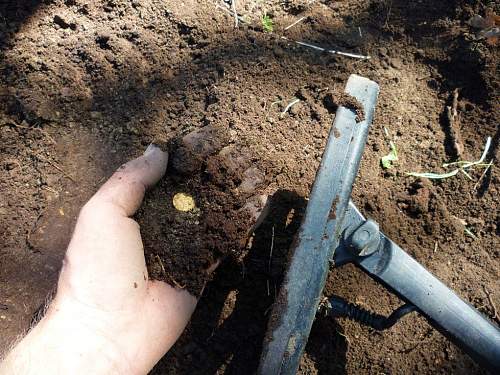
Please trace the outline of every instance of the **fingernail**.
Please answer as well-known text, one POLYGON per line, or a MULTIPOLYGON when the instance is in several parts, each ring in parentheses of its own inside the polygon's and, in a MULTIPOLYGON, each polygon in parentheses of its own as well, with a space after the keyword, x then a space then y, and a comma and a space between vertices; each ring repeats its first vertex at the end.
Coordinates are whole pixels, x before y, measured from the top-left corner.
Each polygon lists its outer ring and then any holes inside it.
POLYGON ((146 149, 143 155, 146 156, 147 156, 153 153, 158 150, 161 151, 161 150, 158 146, 153 143, 151 143, 146 149))

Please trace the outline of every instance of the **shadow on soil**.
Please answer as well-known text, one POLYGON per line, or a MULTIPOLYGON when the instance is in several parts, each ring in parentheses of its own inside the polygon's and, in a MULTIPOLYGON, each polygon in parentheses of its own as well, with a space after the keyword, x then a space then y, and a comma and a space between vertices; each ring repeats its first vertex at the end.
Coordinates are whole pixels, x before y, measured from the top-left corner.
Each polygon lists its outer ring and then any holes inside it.
MULTIPOLYGON (((267 325, 268 315, 281 281, 285 267, 289 246, 298 227, 306 202, 303 198, 286 191, 279 191, 272 198, 273 205, 272 212, 256 233, 251 249, 242 261, 228 260, 222 264, 213 279, 208 285, 187 331, 175 346, 157 366, 153 373, 162 374, 164 369, 174 367, 181 373, 194 373, 215 374, 221 368, 226 368, 226 373, 251 374, 256 370, 267 325), (274 248, 272 258, 269 264, 271 242, 274 248), (254 368, 248 368, 247 363, 254 363, 254 368), (226 311, 227 304, 233 304, 232 308, 226 311)), ((134 65, 126 72, 121 72, 120 79, 93 87, 93 102, 90 109, 100 111, 110 126, 123 129, 130 119, 140 116, 151 119, 155 115, 151 104, 154 98, 172 95, 172 101, 177 103, 172 109, 172 114, 179 116, 187 112, 200 110, 191 102, 203 102, 205 111, 212 101, 206 89, 216 83, 223 71, 223 65, 233 60, 264 65, 275 56, 276 49, 248 35, 241 43, 237 39, 215 49, 197 51, 195 45, 188 47, 193 49, 191 63, 198 67, 194 70, 179 68, 171 78, 137 76, 134 65)), ((315 362, 321 374, 345 372, 347 344, 334 320, 318 318, 314 325, 306 351, 315 362)), ((304 64, 327 66, 336 71, 341 79, 347 77, 349 71, 354 71, 353 62, 336 60, 333 56, 319 55, 300 50, 283 48, 279 53, 284 65, 289 60, 303 60, 304 64)), ((18 2, 10 1, 0 8, 3 16, 9 18, 19 25, 37 8, 41 1, 30 1, 18 2)), ((407 15, 409 29, 419 27, 421 19, 410 15, 411 9, 406 2, 394 1, 390 11, 387 6, 384 21, 391 22, 391 17, 402 23, 407 20, 400 17, 407 15)), ((432 19, 448 14, 447 8, 452 2, 443 3, 437 11, 435 2, 426 1, 429 10, 426 15, 434 15, 432 19)), ((118 139, 119 148, 124 149, 131 147, 130 134, 118 139)), ((416 32, 413 38, 428 41, 428 36, 416 32)), ((315 42, 314 36, 304 35, 305 40, 315 42)), ((198 126, 203 125, 204 115, 200 113, 198 126)), ((66 111, 82 112, 70 107, 65 107, 66 111)), ((495 147, 498 147, 499 131, 495 137, 495 147)), ((4 47, 4 37, 0 41, 0 48, 4 47)), ((145 124, 144 135, 150 136, 145 124)), ((404 33, 394 34, 399 38, 404 33)), ((462 67, 469 70, 469 64, 462 67)), ((453 60, 445 64, 454 64, 453 60)), ((482 93, 480 86, 477 92, 482 93)))
POLYGON ((31 15, 35 13, 39 6, 44 3, 44 0, 23 0, 19 1, 15 0, 3 0, 0 4, 0 49, 3 49, 10 33, 16 33, 22 25, 31 15))
MULTIPOLYGON (((255 234, 250 250, 240 263, 230 258, 221 265, 212 281, 208 285, 187 331, 181 339, 156 367, 153 373, 162 374, 165 368, 172 368, 172 361, 176 360, 175 368, 182 373, 216 374, 223 367, 228 374, 252 374, 256 372, 272 304, 279 290, 288 257, 288 249, 296 232, 299 227, 306 204, 304 199, 289 191, 279 191, 272 196, 270 214, 255 234)), ((326 374, 335 369, 337 373, 345 367, 347 345, 344 338, 339 333, 339 326, 331 319, 318 319, 314 325, 306 351, 315 361, 321 373, 326 374)))

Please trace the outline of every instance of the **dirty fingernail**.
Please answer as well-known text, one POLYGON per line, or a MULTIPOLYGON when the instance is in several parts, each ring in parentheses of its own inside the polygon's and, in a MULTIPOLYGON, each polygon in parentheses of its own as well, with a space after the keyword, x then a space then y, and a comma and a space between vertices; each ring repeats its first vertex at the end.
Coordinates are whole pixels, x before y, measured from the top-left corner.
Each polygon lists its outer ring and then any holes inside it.
POLYGON ((144 156, 147 156, 155 152, 156 151, 161 151, 163 152, 158 146, 153 143, 151 143, 146 149, 144 153, 144 156))

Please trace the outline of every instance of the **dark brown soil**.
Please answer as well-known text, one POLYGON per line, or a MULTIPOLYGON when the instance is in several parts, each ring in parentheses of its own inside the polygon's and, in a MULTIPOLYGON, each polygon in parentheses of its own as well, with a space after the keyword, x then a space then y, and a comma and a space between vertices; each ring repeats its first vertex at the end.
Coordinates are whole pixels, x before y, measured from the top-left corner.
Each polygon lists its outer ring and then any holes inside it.
MULTIPOLYGON (((417 180, 404 172, 443 172, 441 165, 455 157, 446 108, 452 104, 454 90, 459 89, 458 106, 464 160, 478 160, 488 135, 494 139, 486 160, 499 160, 498 48, 478 39, 466 21, 474 14, 484 15, 487 7, 481 1, 314 1, 238 1, 238 9, 246 21, 235 31, 233 18, 209 1, 42 0, 5 1, 0 4, 0 235, 0 349, 5 349, 22 332, 54 284, 79 208, 121 163, 138 155, 153 141, 167 144, 171 157, 168 174, 148 195, 138 216, 151 275, 198 294, 207 278, 205 270, 217 259, 224 259, 207 284, 192 321, 181 339, 152 372, 160 374, 255 373, 272 305, 285 270, 289 247, 298 228, 337 106, 350 104, 339 96, 350 73, 363 75, 380 83, 380 98, 352 198, 364 214, 378 221, 383 231, 479 310, 498 322, 495 305, 500 306, 499 176, 495 163, 483 177, 483 167, 471 171, 472 182, 463 174, 443 180, 417 180), (253 217, 244 209, 250 200, 269 195, 269 215, 252 236, 253 217), (371 60, 359 60, 310 50, 279 38, 280 35, 328 48, 372 56, 371 60), (210 129, 210 147, 193 152, 185 144, 186 135, 210 129), (185 213, 173 209, 172 198, 179 191, 195 197, 196 209, 185 213), (389 140, 397 145, 399 159, 391 170, 380 168, 380 158, 390 152, 389 140), (264 12, 273 19, 274 33, 263 32, 260 19, 264 12), (250 168, 260 183, 242 186, 250 168), (283 30, 301 17, 306 17, 290 29, 283 30), (300 99, 285 112, 288 103, 300 99), (230 165, 228 155, 239 163, 230 165)), ((356 373, 482 373, 478 366, 414 313, 387 332, 377 333, 355 323, 317 317, 301 367, 301 374, 356 373)), ((331 270, 324 295, 336 294, 385 315, 402 302, 351 266, 331 270)))
POLYGON ((359 122, 365 120, 365 116, 362 104, 354 97, 344 92, 336 92, 338 93, 333 93, 325 97, 325 105, 332 108, 336 110, 337 107, 342 106, 352 110, 356 113, 356 120, 359 122))

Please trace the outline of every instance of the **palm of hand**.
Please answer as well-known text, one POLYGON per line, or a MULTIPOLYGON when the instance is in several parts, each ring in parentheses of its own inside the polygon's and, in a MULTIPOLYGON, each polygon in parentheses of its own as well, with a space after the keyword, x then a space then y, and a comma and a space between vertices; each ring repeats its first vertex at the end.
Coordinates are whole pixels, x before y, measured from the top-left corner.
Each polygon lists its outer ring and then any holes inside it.
POLYGON ((181 334, 196 306, 196 299, 186 291, 176 289, 163 282, 149 280, 144 257, 143 247, 138 224, 130 217, 140 206, 146 188, 157 182, 165 172, 168 156, 156 147, 150 147, 143 156, 122 166, 81 210, 61 271, 56 298, 47 313, 75 319, 75 313, 82 331, 91 336, 96 335, 95 339, 112 358, 117 357, 133 373, 147 372, 166 352, 181 334))

